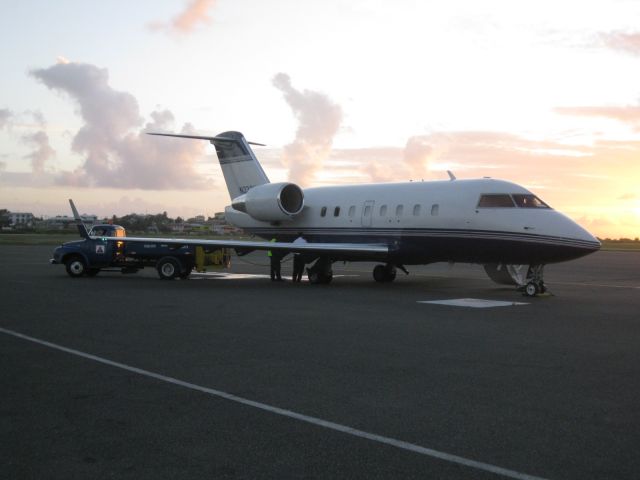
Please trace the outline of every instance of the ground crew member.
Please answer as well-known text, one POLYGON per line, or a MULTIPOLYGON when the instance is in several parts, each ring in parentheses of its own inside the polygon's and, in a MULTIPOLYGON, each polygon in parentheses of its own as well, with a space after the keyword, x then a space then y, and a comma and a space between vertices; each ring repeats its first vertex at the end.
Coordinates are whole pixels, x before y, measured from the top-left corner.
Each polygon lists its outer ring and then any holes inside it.
MULTIPOLYGON (((304 256, 302 253, 294 253, 293 264, 293 282, 301 282, 302 274, 303 274, 305 265, 304 256)), ((308 242, 303 237, 301 232, 298 233, 298 238, 295 239, 293 243, 296 244, 305 244, 308 242)))
MULTIPOLYGON (((281 274, 281 254, 277 251, 274 252, 270 250, 267 253, 270 260, 270 273, 271 281, 282 281, 281 274)), ((272 238, 269 242, 276 242, 277 240, 276 238, 272 238)))

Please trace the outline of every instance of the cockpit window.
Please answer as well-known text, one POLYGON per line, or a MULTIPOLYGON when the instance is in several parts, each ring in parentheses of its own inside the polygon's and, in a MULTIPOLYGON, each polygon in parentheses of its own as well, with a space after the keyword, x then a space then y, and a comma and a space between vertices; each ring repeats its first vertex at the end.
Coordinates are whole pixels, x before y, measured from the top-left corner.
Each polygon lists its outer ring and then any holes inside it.
POLYGON ((515 207, 514 203, 510 195, 506 194, 485 194, 481 196, 477 206, 480 208, 511 208, 515 207))
POLYGON ((544 208, 548 209, 552 208, 536 196, 532 194, 512 194, 513 198, 517 206, 521 208, 544 208))

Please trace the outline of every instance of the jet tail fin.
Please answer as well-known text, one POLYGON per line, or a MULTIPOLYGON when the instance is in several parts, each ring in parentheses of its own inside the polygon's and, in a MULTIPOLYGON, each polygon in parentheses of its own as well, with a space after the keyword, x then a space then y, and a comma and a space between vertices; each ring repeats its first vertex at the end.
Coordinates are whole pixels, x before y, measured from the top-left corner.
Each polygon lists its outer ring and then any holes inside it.
POLYGON ((245 193, 254 186, 270 183, 268 178, 249 145, 265 146, 263 144, 247 141, 241 132, 230 131, 214 136, 207 136, 159 133, 147 133, 153 135, 193 139, 207 140, 216 147, 216 151, 230 196, 232 200, 245 193))
POLYGON ((72 199, 69 199, 69 201, 73 214, 79 233, 82 238, 89 238, 89 234, 87 229, 82 220, 76 208, 72 199))

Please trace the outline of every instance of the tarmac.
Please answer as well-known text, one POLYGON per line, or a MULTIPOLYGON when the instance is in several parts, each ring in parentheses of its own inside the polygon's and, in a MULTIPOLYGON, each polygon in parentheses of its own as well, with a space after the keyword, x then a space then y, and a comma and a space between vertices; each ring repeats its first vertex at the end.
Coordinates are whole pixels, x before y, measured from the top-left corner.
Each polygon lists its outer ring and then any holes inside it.
MULTIPOLYGON (((47 264, 53 247, 0 246, 0 462, 3 478, 38 479, 110 478, 323 479, 327 478, 552 479, 638 479, 640 462, 640 252, 600 252, 572 262, 547 266, 545 280, 553 295, 531 298, 490 281, 479 266, 441 264, 409 268, 410 276, 399 272, 395 283, 377 285, 372 278, 372 264, 334 265, 335 280, 328 286, 269 281, 266 254, 235 258, 230 272, 195 274, 188 280, 160 281, 152 268, 133 275, 104 272, 93 278, 70 279, 62 266, 47 264), (506 306, 472 308, 487 305, 463 299, 502 301, 506 306), (462 306, 419 302, 457 300, 462 306)), ((283 273, 290 275, 291 262, 283 264, 283 273)))

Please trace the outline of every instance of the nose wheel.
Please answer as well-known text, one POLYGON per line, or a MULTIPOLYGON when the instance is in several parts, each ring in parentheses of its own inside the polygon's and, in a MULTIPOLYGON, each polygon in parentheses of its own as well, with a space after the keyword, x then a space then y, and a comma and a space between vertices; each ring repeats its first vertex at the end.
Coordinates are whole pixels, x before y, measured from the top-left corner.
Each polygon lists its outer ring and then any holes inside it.
POLYGON ((528 268, 526 283, 521 287, 524 296, 531 297, 546 293, 547 289, 544 283, 544 265, 533 265, 528 268))

